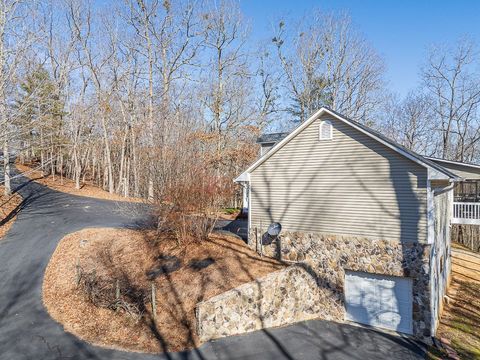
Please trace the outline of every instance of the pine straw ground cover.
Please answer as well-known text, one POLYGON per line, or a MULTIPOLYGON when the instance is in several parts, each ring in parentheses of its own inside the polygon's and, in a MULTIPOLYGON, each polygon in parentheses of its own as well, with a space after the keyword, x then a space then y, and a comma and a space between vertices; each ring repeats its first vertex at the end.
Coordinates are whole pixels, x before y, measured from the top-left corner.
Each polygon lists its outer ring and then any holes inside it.
POLYGON ((15 166, 24 176, 54 190, 75 195, 95 198, 107 200, 138 202, 142 202, 142 199, 131 197, 127 197, 117 194, 112 194, 95 185, 87 183, 82 183, 80 189, 76 189, 74 181, 65 177, 61 178, 58 174, 54 177, 50 175, 46 176, 43 176, 41 171, 36 170, 32 167, 18 163, 15 166))
POLYGON ((199 342, 195 330, 196 323, 194 309, 196 304, 230 289, 285 267, 272 259, 261 258, 244 244, 242 240, 222 234, 212 234, 209 240, 191 243, 185 246, 178 246, 175 241, 160 239, 152 232, 117 229, 86 229, 66 236, 58 245, 46 270, 43 286, 43 301, 50 315, 64 326, 65 330, 91 343, 102 346, 132 351, 151 352, 179 351, 198 346, 199 342), (118 286, 116 280, 120 279, 122 293, 126 292, 125 283, 136 294, 144 295, 143 314, 140 318, 123 310, 114 310, 93 305, 81 286, 77 286, 78 273, 109 280, 103 283, 113 298, 118 286), (152 320, 151 289, 154 282, 157 311, 155 321, 152 320), (161 274, 166 259, 171 262, 169 268, 171 272, 161 274))
POLYGON ((11 194, 13 195, 5 196, 4 193, 4 187, 0 185, 0 239, 6 234, 15 221, 16 215, 18 208, 22 201, 22 199, 20 195, 16 193, 11 194))

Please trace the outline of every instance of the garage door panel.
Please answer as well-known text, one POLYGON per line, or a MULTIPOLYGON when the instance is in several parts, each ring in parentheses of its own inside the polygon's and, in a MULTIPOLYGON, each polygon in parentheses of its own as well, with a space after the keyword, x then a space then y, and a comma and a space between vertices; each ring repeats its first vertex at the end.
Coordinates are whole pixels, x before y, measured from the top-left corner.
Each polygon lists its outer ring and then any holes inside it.
POLYGON ((360 305, 364 306, 367 309, 371 309, 376 310, 375 307, 374 307, 377 302, 377 295, 374 293, 369 293, 367 288, 367 291, 364 291, 361 295, 360 301, 360 305))
POLYGON ((412 318, 411 320, 412 312, 412 302, 411 300, 407 302, 403 301, 401 303, 400 301, 398 306, 401 310, 402 315, 403 314, 408 314, 411 316, 407 317, 402 317, 398 322, 398 323, 397 327, 403 330, 405 330, 405 332, 411 332, 412 326, 412 318))
POLYGON ((350 286, 348 291, 350 292, 346 293, 346 301, 351 304, 354 305, 361 305, 361 300, 363 297, 363 293, 362 288, 360 283, 353 282, 350 286))
POLYGON ((347 271, 345 277, 345 287, 346 319, 364 324, 408 333, 412 333, 412 287, 411 280, 407 278, 384 276, 359 272, 351 272, 347 271))
POLYGON ((383 310, 379 312, 376 318, 376 322, 375 326, 386 328, 392 328, 392 326, 394 326, 395 319, 396 321, 397 314, 392 312, 390 309, 386 309, 388 310, 383 310))
POLYGON ((396 302, 394 289, 390 287, 379 286, 375 286, 375 301, 379 302, 382 307, 384 306, 382 305, 388 306, 389 310, 393 304, 392 303, 392 302, 396 302))
POLYGON ((356 319, 363 318, 366 316, 368 316, 369 315, 365 313, 366 311, 364 306, 360 305, 356 306, 355 305, 351 305, 349 306, 349 310, 347 313, 347 320, 354 321, 356 321, 356 319))

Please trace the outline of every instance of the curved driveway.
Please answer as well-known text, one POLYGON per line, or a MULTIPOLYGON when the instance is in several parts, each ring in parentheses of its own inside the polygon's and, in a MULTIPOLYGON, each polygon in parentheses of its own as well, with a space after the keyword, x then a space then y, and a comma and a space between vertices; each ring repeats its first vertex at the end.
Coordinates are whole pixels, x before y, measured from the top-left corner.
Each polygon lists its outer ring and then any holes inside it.
POLYGON ((191 352, 156 355, 130 353, 106 349, 90 345, 63 331, 62 326, 52 320, 42 305, 41 290, 44 271, 59 240, 67 234, 88 227, 134 227, 140 223, 145 212, 141 205, 123 204, 60 193, 20 177, 13 184, 23 198, 17 220, 8 233, 0 242, 0 359, 16 360, 25 359, 130 359, 138 360, 157 359, 374 359, 423 359, 422 350, 411 340, 353 326, 323 321, 310 321, 283 328, 257 332, 210 342, 191 352))

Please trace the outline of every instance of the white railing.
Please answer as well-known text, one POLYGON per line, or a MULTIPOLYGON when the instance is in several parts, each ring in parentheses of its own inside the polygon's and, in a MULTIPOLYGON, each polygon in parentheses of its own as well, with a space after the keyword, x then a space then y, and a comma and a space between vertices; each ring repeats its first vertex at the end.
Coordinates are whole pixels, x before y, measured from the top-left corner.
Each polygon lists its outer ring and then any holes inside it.
POLYGON ((453 202, 453 216, 452 223, 461 224, 467 224, 480 225, 480 203, 466 202, 453 202))

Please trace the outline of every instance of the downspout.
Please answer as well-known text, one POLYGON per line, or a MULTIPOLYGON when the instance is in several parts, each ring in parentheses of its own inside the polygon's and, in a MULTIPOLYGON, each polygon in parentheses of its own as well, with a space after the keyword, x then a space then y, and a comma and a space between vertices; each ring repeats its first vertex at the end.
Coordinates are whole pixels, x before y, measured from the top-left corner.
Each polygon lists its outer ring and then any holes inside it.
POLYGON ((249 204, 248 201, 248 182, 241 182, 240 184, 242 187, 242 212, 241 210, 242 215, 248 215, 249 204))
POLYGON ((430 289, 430 334, 433 338, 436 328, 436 311, 439 311, 435 307, 435 287, 434 270, 436 251, 434 244, 435 240, 434 231, 435 231, 434 216, 434 196, 431 184, 430 168, 428 169, 427 186, 427 244, 430 245, 429 269, 430 289))
POLYGON ((251 218, 251 194, 250 177, 250 173, 244 173, 234 180, 234 182, 239 183, 242 187, 242 214, 244 214, 246 209, 247 217, 248 221, 247 222, 248 226, 247 231, 247 243, 250 244, 250 240, 251 218))

